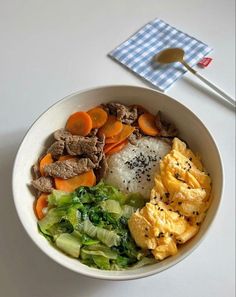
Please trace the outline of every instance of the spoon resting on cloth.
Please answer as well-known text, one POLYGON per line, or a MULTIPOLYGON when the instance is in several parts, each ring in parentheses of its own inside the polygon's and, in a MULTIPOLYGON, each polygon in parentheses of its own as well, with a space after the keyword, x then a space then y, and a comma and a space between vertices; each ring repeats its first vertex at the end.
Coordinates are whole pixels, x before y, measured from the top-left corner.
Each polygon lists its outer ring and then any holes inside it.
POLYGON ((201 75, 198 72, 188 65, 184 59, 184 57, 185 53, 183 49, 179 48, 167 48, 155 55, 153 59, 156 62, 163 64, 168 64, 176 62, 179 62, 187 68, 190 72, 196 76, 203 82, 213 89, 216 92, 220 95, 232 105, 235 107, 235 100, 217 86, 201 75))

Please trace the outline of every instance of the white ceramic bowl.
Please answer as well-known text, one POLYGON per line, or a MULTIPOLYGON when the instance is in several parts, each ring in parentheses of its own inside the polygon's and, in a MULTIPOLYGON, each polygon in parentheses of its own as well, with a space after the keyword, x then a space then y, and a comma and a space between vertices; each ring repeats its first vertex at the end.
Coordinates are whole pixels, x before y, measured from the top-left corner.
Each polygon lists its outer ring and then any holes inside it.
POLYGON ((219 152, 213 139, 206 127, 203 124, 191 111, 173 99, 166 95, 150 89, 132 86, 107 86, 87 90, 76 93, 69 96, 56 103, 40 116, 31 127, 24 138, 18 151, 15 161, 13 173, 13 191, 16 208, 21 221, 28 234, 40 249, 55 261, 67 268, 87 276, 103 279, 116 280, 124 280, 145 277, 157 273, 174 265, 183 259, 193 251, 198 245, 206 234, 216 214, 221 199, 223 184, 223 174, 221 161, 219 152), (195 152, 199 152, 202 157, 205 166, 209 172, 212 178, 213 184, 212 192, 213 196, 213 200, 209 210, 198 234, 190 241, 180 249, 177 255, 168 258, 159 263, 133 270, 119 271, 104 271, 88 267, 62 253, 49 244, 47 240, 38 232, 37 225, 37 220, 34 213, 33 208, 34 197, 28 187, 31 180, 31 167, 36 161, 43 149, 48 138, 56 129, 64 127, 67 119, 70 114, 79 110, 87 110, 102 103, 110 101, 117 101, 127 104, 138 104, 142 105, 153 113, 159 110, 163 111, 179 129, 181 136, 190 146, 195 152))

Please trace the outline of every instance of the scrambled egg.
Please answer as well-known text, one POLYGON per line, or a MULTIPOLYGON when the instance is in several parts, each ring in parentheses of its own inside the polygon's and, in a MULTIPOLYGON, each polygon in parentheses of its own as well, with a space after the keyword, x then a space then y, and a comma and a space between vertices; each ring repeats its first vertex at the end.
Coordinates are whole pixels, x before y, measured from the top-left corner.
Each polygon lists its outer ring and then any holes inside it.
POLYGON ((155 176, 155 185, 151 192, 150 201, 143 208, 132 215, 128 222, 130 231, 137 245, 144 249, 150 249, 157 260, 162 260, 167 257, 176 254, 178 250, 177 247, 190 239, 198 232, 200 224, 203 220, 210 203, 211 184, 211 180, 209 176, 205 171, 199 157, 186 147, 186 144, 177 138, 174 138, 171 151, 166 155, 160 163, 160 173, 155 176))

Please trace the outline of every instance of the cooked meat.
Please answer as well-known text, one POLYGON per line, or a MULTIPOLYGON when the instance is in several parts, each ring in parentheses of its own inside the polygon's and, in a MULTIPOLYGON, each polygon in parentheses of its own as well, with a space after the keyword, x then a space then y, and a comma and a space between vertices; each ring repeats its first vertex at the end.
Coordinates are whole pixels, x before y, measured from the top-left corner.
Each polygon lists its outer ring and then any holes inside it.
POLYGON ((62 140, 58 140, 56 141, 51 145, 47 151, 47 153, 51 153, 52 157, 57 159, 58 157, 59 159, 59 156, 63 155, 65 144, 66 143, 62 140))
POLYGON ((107 104, 102 104, 99 106, 101 106, 104 111, 106 111, 109 115, 110 111, 108 107, 107 104))
POLYGON ((72 134, 64 129, 58 129, 60 130, 56 130, 54 133, 54 138, 57 140, 66 140, 68 138, 72 137, 72 134))
POLYGON ((102 136, 98 136, 97 139, 95 150, 92 152, 87 151, 82 155, 88 158, 95 164, 96 168, 99 166, 99 162, 101 161, 103 153, 103 148, 105 144, 105 137, 103 134, 102 136))
POLYGON ((106 104, 106 106, 109 110, 110 114, 115 115, 121 122, 125 124, 129 124, 129 125, 133 123, 137 120, 138 116, 137 108, 138 107, 134 106, 129 107, 119 103, 110 103, 106 104))
POLYGON ((31 183, 33 187, 41 192, 47 193, 51 193, 53 189, 53 181, 51 177, 40 177, 37 179, 32 181, 31 183))
POLYGON ((105 135, 102 135, 98 137, 97 146, 97 150, 98 162, 100 162, 103 156, 103 150, 105 143, 105 135))
POLYGON ((97 153, 96 143, 97 145, 97 137, 89 137, 77 136, 75 135, 70 138, 66 139, 65 144, 66 142, 66 149, 68 153, 69 154, 73 156, 77 155, 97 153))
POLYGON ((160 135, 158 136, 167 137, 173 137, 177 136, 178 132, 174 124, 168 122, 164 119, 163 118, 162 113, 159 111, 156 116, 155 120, 157 128, 160 130, 160 135))
POLYGON ((129 142, 134 145, 136 145, 138 138, 139 140, 142 136, 142 135, 137 127, 133 132, 128 138, 129 142))
POLYGON ((33 173, 33 177, 36 179, 38 179, 41 175, 38 164, 34 164, 32 168, 33 173))
POLYGON ((92 129, 91 132, 86 136, 89 137, 93 137, 97 135, 98 129, 96 128, 92 129))
POLYGON ((102 156, 101 160, 99 164, 99 166, 95 173, 96 174, 96 178, 97 184, 106 174, 108 169, 108 165, 104 154, 102 154, 102 156))
POLYGON ((94 168, 95 164, 88 158, 83 158, 79 159, 73 158, 74 159, 70 159, 62 161, 57 161, 53 163, 49 164, 44 167, 44 171, 46 175, 48 175, 52 177, 56 177, 64 179, 68 179, 80 174, 88 171, 94 168))
POLYGON ((66 149, 68 153, 69 154, 73 156, 78 155, 83 155, 83 157, 89 158, 97 167, 102 157, 103 148, 105 143, 105 137, 103 136, 98 137, 96 136, 92 137, 74 136, 72 138, 68 139, 67 138, 65 142, 66 144, 66 149))

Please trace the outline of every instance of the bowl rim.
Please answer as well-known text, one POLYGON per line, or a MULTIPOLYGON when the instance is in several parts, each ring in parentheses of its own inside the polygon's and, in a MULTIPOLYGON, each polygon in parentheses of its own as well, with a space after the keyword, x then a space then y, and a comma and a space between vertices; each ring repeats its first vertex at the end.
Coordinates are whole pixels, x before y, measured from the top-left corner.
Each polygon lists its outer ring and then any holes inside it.
POLYGON ((217 144, 212 135, 205 125, 197 115, 182 103, 178 101, 175 97, 170 96, 158 90, 146 87, 126 84, 112 84, 110 85, 101 85, 93 87, 82 89, 78 91, 73 92, 52 104, 36 118, 32 124, 30 125, 17 148, 17 152, 14 159, 12 174, 12 190, 14 203, 18 217, 26 232, 30 238, 39 249, 46 255, 51 259, 62 266, 72 271, 91 278, 104 280, 119 281, 132 280, 136 279, 143 278, 157 274, 169 268, 174 266, 183 260, 195 251, 195 250, 205 238, 209 231, 211 229, 219 210, 221 204, 224 191, 224 171, 221 154, 217 144), (43 247, 37 242, 29 228, 20 209, 20 204, 18 203, 16 198, 17 194, 14 186, 16 177, 16 169, 19 157, 21 152, 20 150, 24 143, 30 131, 37 121, 44 115, 50 111, 50 109, 76 95, 92 91, 103 89, 107 89, 110 88, 129 88, 140 89, 151 92, 158 93, 167 97, 181 107, 191 114, 198 121, 199 121, 211 140, 215 148, 219 162, 220 167, 219 169, 220 173, 221 185, 219 196, 220 198, 217 206, 205 231, 199 240, 188 250, 183 254, 178 257, 173 263, 171 262, 163 267, 156 268, 151 271, 136 274, 128 276, 126 275, 97 275, 96 270, 93 272, 79 271, 71 266, 60 259, 55 258, 54 256, 48 253, 46 248, 43 247))

